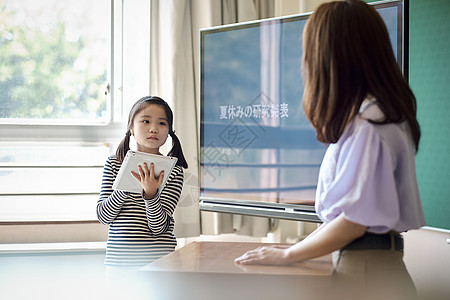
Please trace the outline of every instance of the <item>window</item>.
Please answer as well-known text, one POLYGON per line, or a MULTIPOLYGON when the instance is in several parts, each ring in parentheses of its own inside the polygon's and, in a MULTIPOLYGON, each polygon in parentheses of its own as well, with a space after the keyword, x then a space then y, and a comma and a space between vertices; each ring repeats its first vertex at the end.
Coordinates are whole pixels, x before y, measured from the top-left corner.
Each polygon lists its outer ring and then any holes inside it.
POLYGON ((0 94, 1 118, 16 122, 22 122, 27 119, 42 120, 69 120, 77 123, 82 121, 97 122, 108 122, 111 109, 105 94, 108 82, 108 71, 109 51, 105 51, 110 46, 110 6, 108 1, 68 1, 48 0, 44 2, 28 0, 14 1, 2 1, 1 19, 2 19, 0 56, 2 61, 0 76, 1 87, 0 94))
POLYGON ((142 95, 148 94, 149 78, 149 2, 145 0, 97 0, 64 1, 54 0, 39 1, 29 0, 0 0, 0 174, 0 222, 57 221, 83 221, 96 220, 95 205, 100 187, 102 170, 106 158, 112 153, 125 132, 125 123, 129 106, 142 95))

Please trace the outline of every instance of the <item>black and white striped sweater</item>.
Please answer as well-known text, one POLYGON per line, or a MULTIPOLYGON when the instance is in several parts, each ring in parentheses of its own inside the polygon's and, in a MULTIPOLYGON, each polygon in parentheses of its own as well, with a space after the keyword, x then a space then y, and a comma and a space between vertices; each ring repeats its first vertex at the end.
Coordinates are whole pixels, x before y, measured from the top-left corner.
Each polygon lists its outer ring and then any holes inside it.
POLYGON ((108 224, 109 228, 105 264, 121 266, 138 266, 147 264, 173 251, 177 243, 173 233, 174 227, 173 213, 179 200, 183 184, 184 173, 181 167, 175 166, 170 174, 165 186, 158 196, 150 200, 143 199, 142 194, 113 190, 112 186, 120 168, 121 164, 114 155, 108 158, 104 166, 100 197, 97 203, 97 218, 103 224, 108 224))

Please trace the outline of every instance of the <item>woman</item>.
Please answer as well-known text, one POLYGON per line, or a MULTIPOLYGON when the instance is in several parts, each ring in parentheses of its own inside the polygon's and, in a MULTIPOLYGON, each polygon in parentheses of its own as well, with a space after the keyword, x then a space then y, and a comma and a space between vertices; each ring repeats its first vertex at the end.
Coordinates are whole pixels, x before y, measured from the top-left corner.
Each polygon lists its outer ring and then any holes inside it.
POLYGON ((403 240, 399 233, 425 225, 415 172, 415 155, 420 141, 420 128, 416 118, 416 100, 395 60, 387 30, 379 14, 365 2, 357 0, 348 0, 322 4, 312 15, 308 21, 303 34, 305 85, 303 104, 307 116, 316 130, 318 139, 329 145, 321 166, 316 195, 316 211, 324 224, 304 240, 290 247, 262 247, 248 252, 235 260, 239 264, 290 264, 332 253, 336 278, 347 293, 345 297, 364 299, 371 297, 382 299, 410 299, 415 296, 415 288, 403 262, 403 240))

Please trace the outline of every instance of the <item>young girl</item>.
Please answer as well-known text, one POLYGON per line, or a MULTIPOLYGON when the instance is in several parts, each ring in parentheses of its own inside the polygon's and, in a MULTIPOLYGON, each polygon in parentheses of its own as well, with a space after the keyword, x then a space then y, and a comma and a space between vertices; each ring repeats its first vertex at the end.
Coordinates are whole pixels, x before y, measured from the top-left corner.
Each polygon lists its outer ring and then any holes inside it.
POLYGON ((173 233, 174 227, 173 213, 179 200, 183 184, 183 169, 188 167, 182 151, 180 142, 173 131, 173 115, 171 109, 163 99, 153 96, 147 96, 137 101, 131 109, 128 120, 127 131, 125 137, 117 148, 116 154, 108 158, 104 167, 100 197, 97 203, 97 214, 99 221, 103 224, 109 224, 109 230, 105 261, 106 266, 119 266, 138 267, 149 263, 173 251, 177 243, 173 233), (166 141, 169 134, 172 138, 173 146, 168 155, 177 157, 178 161, 171 173, 165 186, 159 195, 155 196, 161 181, 155 178, 153 164, 149 166, 145 164, 139 167, 139 174, 133 172, 133 176, 142 184, 142 193, 132 193, 111 189, 127 151, 130 149, 129 142, 132 134, 137 142, 137 151, 161 155, 160 148, 166 141))
POLYGON ((381 299, 411 299, 415 292, 411 279, 403 262, 403 240, 399 233, 425 225, 415 172, 415 154, 418 149, 420 130, 416 117, 416 101, 396 62, 391 46, 387 30, 380 16, 372 7, 360 0, 348 0, 322 4, 309 19, 303 33, 305 89, 303 100, 305 112, 315 129, 319 140, 329 145, 320 169, 315 205, 317 213, 323 222, 322 226, 305 239, 290 247, 263 247, 247 252, 235 260, 239 264, 266 264, 285 265, 318 257, 336 251, 333 255, 336 278, 354 283, 348 291, 352 294, 356 287, 364 293, 351 299, 367 299, 371 296, 381 299))

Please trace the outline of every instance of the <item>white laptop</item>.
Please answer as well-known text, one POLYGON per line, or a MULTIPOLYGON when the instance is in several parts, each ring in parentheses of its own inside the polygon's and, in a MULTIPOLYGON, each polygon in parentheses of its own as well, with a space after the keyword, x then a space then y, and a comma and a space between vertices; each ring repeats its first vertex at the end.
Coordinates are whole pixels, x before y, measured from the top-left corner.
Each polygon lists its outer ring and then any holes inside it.
POLYGON ((155 176, 159 177, 161 171, 164 171, 164 178, 162 183, 158 190, 157 195, 159 194, 165 185, 170 174, 177 161, 176 157, 165 156, 146 153, 137 151, 129 150, 126 155, 116 178, 113 184, 113 189, 137 193, 141 193, 143 189, 139 182, 130 172, 133 171, 138 174, 139 174, 138 166, 141 164, 142 168, 145 161, 150 169, 150 164, 153 163, 154 165, 155 176))

